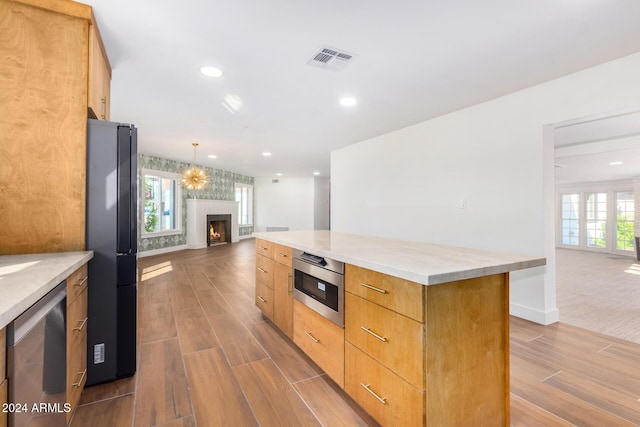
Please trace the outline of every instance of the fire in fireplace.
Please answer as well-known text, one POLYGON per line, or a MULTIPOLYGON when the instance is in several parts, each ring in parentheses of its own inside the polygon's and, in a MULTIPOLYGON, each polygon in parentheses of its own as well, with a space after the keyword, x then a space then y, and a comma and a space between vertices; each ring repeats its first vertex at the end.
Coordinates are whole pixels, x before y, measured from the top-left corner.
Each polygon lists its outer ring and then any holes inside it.
POLYGON ((207 215, 207 246, 229 243, 231 242, 231 215, 207 215))

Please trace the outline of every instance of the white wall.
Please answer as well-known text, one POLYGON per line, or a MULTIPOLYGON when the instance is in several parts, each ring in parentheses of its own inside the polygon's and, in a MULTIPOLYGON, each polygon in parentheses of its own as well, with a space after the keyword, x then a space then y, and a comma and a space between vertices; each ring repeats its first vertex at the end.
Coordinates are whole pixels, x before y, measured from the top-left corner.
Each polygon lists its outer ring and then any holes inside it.
POLYGON ((331 159, 331 218, 333 230, 432 242, 548 257, 548 266, 511 274, 511 313, 546 325, 558 320, 555 298, 553 140, 551 124, 575 118, 637 106, 640 101, 640 53, 402 129, 333 152, 331 159), (466 200, 466 209, 459 209, 460 199, 466 200))
POLYGON ((325 177, 314 177, 314 230, 326 230, 330 229, 330 179, 325 177))
POLYGON ((261 232, 266 231, 266 227, 287 227, 291 230, 312 230, 314 226, 314 177, 302 178, 278 177, 278 183, 272 183, 273 178, 256 177, 254 181, 254 231, 261 232))

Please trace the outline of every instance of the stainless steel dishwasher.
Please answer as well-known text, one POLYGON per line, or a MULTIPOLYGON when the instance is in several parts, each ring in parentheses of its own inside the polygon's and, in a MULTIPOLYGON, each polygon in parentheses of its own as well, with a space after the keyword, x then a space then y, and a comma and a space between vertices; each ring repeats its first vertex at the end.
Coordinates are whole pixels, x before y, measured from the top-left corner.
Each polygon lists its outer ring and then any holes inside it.
POLYGON ((9 381, 9 426, 19 427, 33 425, 64 426, 66 421, 66 309, 66 280, 51 291, 7 326, 7 369, 9 381))

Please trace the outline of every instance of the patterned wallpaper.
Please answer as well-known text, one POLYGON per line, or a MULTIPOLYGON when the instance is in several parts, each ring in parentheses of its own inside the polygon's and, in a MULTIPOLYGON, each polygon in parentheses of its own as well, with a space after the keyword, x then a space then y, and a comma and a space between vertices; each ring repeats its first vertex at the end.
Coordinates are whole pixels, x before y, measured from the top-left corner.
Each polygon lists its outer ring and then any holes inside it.
MULTIPOLYGON (((186 244, 187 222, 187 211, 186 200, 190 198, 217 200, 235 200, 235 183, 254 184, 254 178, 247 176, 223 170, 204 167, 206 173, 209 178, 207 188, 199 191, 182 189, 182 233, 173 235, 146 238, 142 237, 139 240, 139 252, 147 251, 186 244)), ((145 169, 149 169, 175 173, 180 173, 191 164, 149 155, 138 154, 138 173, 140 181, 139 188, 144 188, 141 171, 145 169)), ((253 226, 239 227, 239 236, 250 235, 253 231, 253 226)), ((139 214, 138 219, 138 230, 143 230, 139 214)))

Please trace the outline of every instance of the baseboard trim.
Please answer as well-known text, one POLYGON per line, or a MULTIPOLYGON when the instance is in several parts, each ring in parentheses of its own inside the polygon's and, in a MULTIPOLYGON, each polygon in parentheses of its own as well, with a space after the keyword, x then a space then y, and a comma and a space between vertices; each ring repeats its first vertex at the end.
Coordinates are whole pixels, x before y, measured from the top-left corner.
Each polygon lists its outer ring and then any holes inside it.
POLYGON ((540 324, 544 325, 548 325, 559 321, 559 313, 557 308, 550 311, 545 312, 538 310, 529 307, 511 303, 510 306, 510 314, 514 316, 540 324))
POLYGON ((162 248, 147 251, 141 252, 138 253, 138 257, 141 258, 151 256, 168 253, 188 249, 187 245, 176 245, 178 246, 173 246, 162 248))

